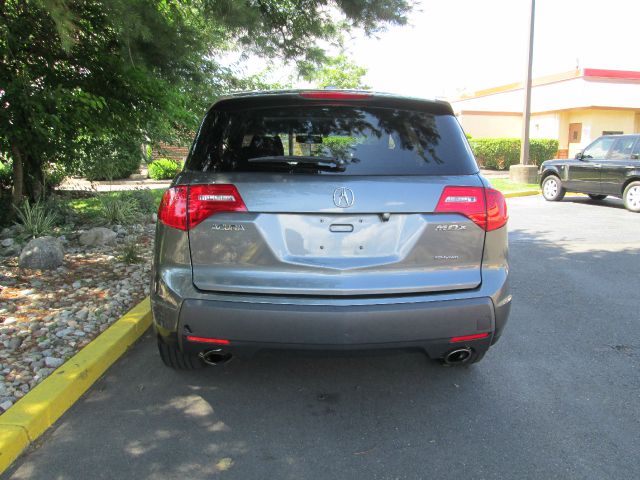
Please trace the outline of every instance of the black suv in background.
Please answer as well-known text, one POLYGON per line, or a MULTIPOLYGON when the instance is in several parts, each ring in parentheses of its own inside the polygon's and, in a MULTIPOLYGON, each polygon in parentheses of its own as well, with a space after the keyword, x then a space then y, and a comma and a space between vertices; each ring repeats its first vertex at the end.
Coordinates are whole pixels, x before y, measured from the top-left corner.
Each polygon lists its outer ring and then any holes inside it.
POLYGON ((573 159, 559 160, 549 160, 542 163, 539 173, 542 192, 545 199, 551 201, 561 201, 567 191, 571 191, 588 194, 592 200, 604 200, 608 195, 622 198, 627 209, 634 212, 640 212, 640 135, 606 135, 598 138, 588 146, 573 159))

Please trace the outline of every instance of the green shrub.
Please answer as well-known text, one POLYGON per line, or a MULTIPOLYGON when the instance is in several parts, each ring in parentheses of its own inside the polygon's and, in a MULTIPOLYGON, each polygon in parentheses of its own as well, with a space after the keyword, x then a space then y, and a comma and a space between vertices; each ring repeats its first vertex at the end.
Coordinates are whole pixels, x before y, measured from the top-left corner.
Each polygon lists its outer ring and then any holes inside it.
POLYGON ((559 141, 554 139, 530 139, 530 146, 529 157, 534 165, 538 165, 547 160, 555 158, 559 147, 559 141))
MULTIPOLYGON (((468 141, 480 166, 491 169, 506 170, 512 165, 520 163, 520 139, 516 138, 473 138, 468 141)), ((538 165, 544 161, 554 157, 558 149, 559 141, 552 139, 530 139, 530 159, 533 165, 538 165)))
POLYGON ((12 187, 12 178, 13 174, 12 161, 8 159, 6 160, 0 158, 0 189, 6 189, 12 187))
POLYGON ((134 264, 142 262, 143 258, 141 248, 139 244, 135 242, 128 242, 120 248, 117 255, 118 260, 124 263, 129 264, 134 264))
POLYGON ((125 197, 109 195, 103 195, 99 197, 100 209, 99 217, 109 224, 120 224, 125 225, 134 223, 139 220, 140 216, 137 203, 131 201, 125 197))
POLYGON ((101 138, 93 138, 85 140, 72 165, 71 173, 84 177, 91 181, 123 179, 138 171, 142 160, 142 155, 140 144, 134 139, 122 139, 114 137, 103 137, 101 138))
POLYGON ((27 199, 20 205, 15 207, 18 219, 17 223, 22 225, 26 234, 34 238, 48 234, 52 232, 57 220, 57 216, 55 212, 47 207, 46 203, 38 202, 31 204, 27 199))
POLYGON ((45 167, 44 172, 45 186, 49 192, 57 187, 63 182, 67 175, 66 169, 63 165, 59 164, 52 163, 45 167))
POLYGON ((182 167, 181 163, 167 158, 162 158, 154 161, 148 165, 149 177, 155 180, 163 180, 172 179, 181 171, 182 167))
POLYGON ((155 198, 151 191, 147 189, 141 189, 135 190, 122 192, 121 196, 126 199, 130 199, 131 201, 135 202, 140 212, 149 214, 157 212, 158 206, 155 198))

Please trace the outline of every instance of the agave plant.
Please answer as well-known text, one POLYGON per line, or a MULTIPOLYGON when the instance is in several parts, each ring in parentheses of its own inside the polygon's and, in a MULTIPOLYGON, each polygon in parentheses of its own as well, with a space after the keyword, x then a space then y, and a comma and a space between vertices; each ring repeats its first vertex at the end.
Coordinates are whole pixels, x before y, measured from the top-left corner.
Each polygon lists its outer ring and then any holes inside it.
POLYGON ((107 195, 99 196, 100 206, 100 212, 103 220, 110 224, 123 224, 123 225, 135 223, 139 218, 138 204, 136 202, 129 199, 107 195))
POLYGON ((18 220, 18 224, 22 225, 26 234, 35 238, 51 233, 56 224, 57 218, 57 214, 44 203, 40 202, 30 203, 27 199, 20 205, 15 207, 18 220))

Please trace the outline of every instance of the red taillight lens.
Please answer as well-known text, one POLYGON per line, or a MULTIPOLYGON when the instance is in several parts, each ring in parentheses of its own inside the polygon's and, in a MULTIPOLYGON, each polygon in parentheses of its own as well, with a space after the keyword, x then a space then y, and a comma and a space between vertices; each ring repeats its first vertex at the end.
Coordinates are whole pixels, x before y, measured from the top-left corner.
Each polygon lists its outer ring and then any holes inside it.
POLYGON ((454 337, 450 339, 450 343, 456 343, 469 341, 483 339, 489 337, 490 333, 486 332, 484 333, 468 335, 464 336, 454 337))
POLYGON ((497 229, 505 225, 508 219, 506 202, 502 193, 496 190, 477 187, 445 186, 439 201, 435 210, 438 213, 458 213, 466 216, 484 230, 489 231, 497 229))
POLYGON ((170 227, 182 230, 187 230, 187 186, 178 186, 167 189, 161 200, 158 212, 158 219, 164 224, 170 227))
POLYGON ((223 345, 229 345, 230 341, 225 339, 221 339, 204 337, 190 336, 191 335, 187 336, 186 335, 186 340, 191 342, 206 343, 216 344, 223 345))
POLYGON ((226 184, 216 184, 212 185, 195 185, 189 187, 188 202, 188 228, 192 229, 208 217, 216 213, 228 212, 247 211, 246 207, 239 193, 234 185, 226 184))
POLYGON ((304 98, 310 99, 331 100, 359 100, 366 99, 372 97, 372 94, 359 92, 349 92, 326 90, 328 91, 317 91, 301 92, 299 95, 304 98))
POLYGON ((486 189, 487 217, 487 225, 486 230, 491 231, 500 228, 506 224, 508 220, 508 216, 506 200, 502 193, 493 189, 486 189))
POLYGON ((205 219, 216 213, 239 211, 247 211, 246 207, 235 186, 226 184, 212 185, 179 186, 170 188, 163 194, 158 213, 158 220, 168 226, 185 231, 195 227, 205 219))
POLYGON ((480 187, 470 187, 446 186, 443 191, 439 201, 435 210, 438 213, 458 213, 466 216, 483 229, 486 229, 486 208, 484 188, 480 187))

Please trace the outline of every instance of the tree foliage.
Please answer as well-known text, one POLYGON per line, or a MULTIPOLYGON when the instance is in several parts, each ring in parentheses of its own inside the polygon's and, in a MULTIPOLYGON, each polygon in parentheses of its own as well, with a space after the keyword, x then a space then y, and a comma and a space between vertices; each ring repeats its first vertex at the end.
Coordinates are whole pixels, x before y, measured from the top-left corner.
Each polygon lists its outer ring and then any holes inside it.
POLYGON ((193 132, 205 108, 222 92, 262 86, 260 78, 242 79, 219 61, 227 50, 241 48, 244 52, 270 58, 279 57, 297 65, 301 73, 313 71, 327 58, 317 42, 334 43, 345 30, 358 27, 371 34, 388 24, 404 24, 412 0, 13 0, 0 0, 0 151, 13 160, 14 199, 17 203, 25 194, 35 200, 45 192, 44 168, 50 164, 62 164, 72 169, 89 161, 101 161, 101 151, 112 142, 129 145, 160 141, 174 141, 193 132))
POLYGON ((357 65, 348 59, 344 52, 335 57, 330 57, 326 59, 322 66, 315 70, 310 76, 312 81, 320 88, 331 87, 349 89, 368 89, 369 87, 364 84, 362 77, 367 74, 367 69, 357 65))

